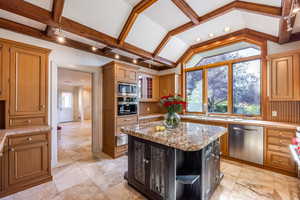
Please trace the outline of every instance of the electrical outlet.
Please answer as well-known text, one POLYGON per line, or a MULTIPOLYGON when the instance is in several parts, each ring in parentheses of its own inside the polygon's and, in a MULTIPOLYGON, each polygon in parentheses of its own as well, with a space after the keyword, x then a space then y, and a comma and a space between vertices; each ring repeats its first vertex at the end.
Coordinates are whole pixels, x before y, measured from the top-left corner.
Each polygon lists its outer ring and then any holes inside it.
POLYGON ((150 112, 150 107, 147 107, 147 112, 150 112))
POLYGON ((277 117, 277 111, 272 111, 272 117, 277 117))

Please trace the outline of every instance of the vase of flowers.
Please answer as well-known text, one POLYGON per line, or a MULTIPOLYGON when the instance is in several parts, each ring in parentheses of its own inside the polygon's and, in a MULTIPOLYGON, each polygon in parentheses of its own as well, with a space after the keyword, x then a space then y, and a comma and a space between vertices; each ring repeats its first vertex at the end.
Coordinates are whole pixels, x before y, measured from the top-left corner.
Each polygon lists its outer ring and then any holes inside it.
POLYGON ((186 108, 186 103, 180 95, 168 95, 170 96, 165 96, 161 98, 160 102, 167 110, 167 112, 165 116, 165 119, 164 123, 167 129, 173 129, 177 128, 180 122, 180 115, 177 113, 184 111, 182 110, 186 108))

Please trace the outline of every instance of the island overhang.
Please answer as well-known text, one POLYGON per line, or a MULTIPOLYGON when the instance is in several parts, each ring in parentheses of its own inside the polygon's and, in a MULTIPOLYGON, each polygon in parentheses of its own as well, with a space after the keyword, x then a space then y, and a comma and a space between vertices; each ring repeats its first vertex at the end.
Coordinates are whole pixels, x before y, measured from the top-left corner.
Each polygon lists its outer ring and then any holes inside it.
POLYGON ((159 121, 157 122, 153 122, 134 125, 125 126, 121 128, 122 133, 146 140, 163 145, 184 151, 198 151, 204 148, 211 143, 216 140, 227 132, 227 128, 220 126, 215 126, 204 124, 195 123, 187 122, 181 122, 178 128, 170 130, 158 131, 156 129, 157 126, 163 126, 163 121, 159 121))

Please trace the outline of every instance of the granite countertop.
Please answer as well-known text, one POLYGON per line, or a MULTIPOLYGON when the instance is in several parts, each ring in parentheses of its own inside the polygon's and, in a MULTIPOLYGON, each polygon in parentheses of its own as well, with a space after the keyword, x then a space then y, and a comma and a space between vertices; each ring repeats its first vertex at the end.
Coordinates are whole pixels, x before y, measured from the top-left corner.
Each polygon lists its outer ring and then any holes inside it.
POLYGON ((213 116, 193 115, 181 115, 181 118, 184 120, 191 120, 195 122, 199 121, 199 122, 203 121, 210 122, 214 122, 226 124, 236 124, 247 125, 260 126, 272 128, 295 129, 298 127, 300 127, 300 124, 287 123, 283 122, 279 122, 267 121, 261 120, 247 119, 232 117, 217 117, 213 116))
POLYGON ((8 136, 15 135, 25 134, 38 132, 49 131, 52 129, 48 126, 32 126, 30 127, 18 128, 12 129, 8 129, 0 130, 0 157, 2 154, 3 149, 5 141, 5 140, 8 136))
POLYGON ((181 122, 180 126, 177 129, 161 131, 159 132, 155 130, 155 127, 159 125, 163 125, 162 120, 157 122, 152 122, 144 124, 133 125, 124 127, 121 128, 121 131, 126 134, 150 141, 152 142, 161 144, 166 146, 175 148, 184 151, 196 151, 200 150, 226 133, 228 131, 224 127, 207 125, 195 123, 187 122, 181 122))
POLYGON ((139 120, 144 120, 156 118, 164 117, 164 114, 158 113, 153 113, 151 114, 147 114, 139 115, 139 120))

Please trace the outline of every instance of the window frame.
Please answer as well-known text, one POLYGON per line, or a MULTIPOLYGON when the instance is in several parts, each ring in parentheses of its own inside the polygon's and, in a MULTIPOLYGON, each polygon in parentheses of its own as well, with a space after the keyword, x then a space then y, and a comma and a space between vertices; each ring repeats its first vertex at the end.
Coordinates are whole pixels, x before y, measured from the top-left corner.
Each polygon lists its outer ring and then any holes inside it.
MULTIPOLYGON (((228 68, 228 97, 227 95, 228 103, 228 108, 226 113, 212 113, 208 112, 208 115, 223 116, 251 117, 252 118, 262 118, 263 114, 263 51, 260 55, 247 57, 220 62, 209 64, 208 65, 192 67, 192 68, 183 69, 183 71, 185 78, 185 85, 186 83, 186 73, 192 71, 203 70, 202 76, 203 80, 203 92, 202 90, 203 105, 207 105, 208 99, 208 81, 207 72, 209 68, 214 68, 223 66, 227 66, 228 68), (261 92, 260 99, 260 114, 256 115, 238 114, 233 113, 233 64, 243 62, 252 61, 254 60, 260 60, 261 65, 260 66, 261 77, 260 80, 260 88, 261 92)), ((190 114, 205 114, 204 110, 203 108, 203 112, 193 112, 185 111, 185 113, 190 114)), ((184 91, 184 95, 186 98, 186 85, 184 87, 183 93, 184 91)))

